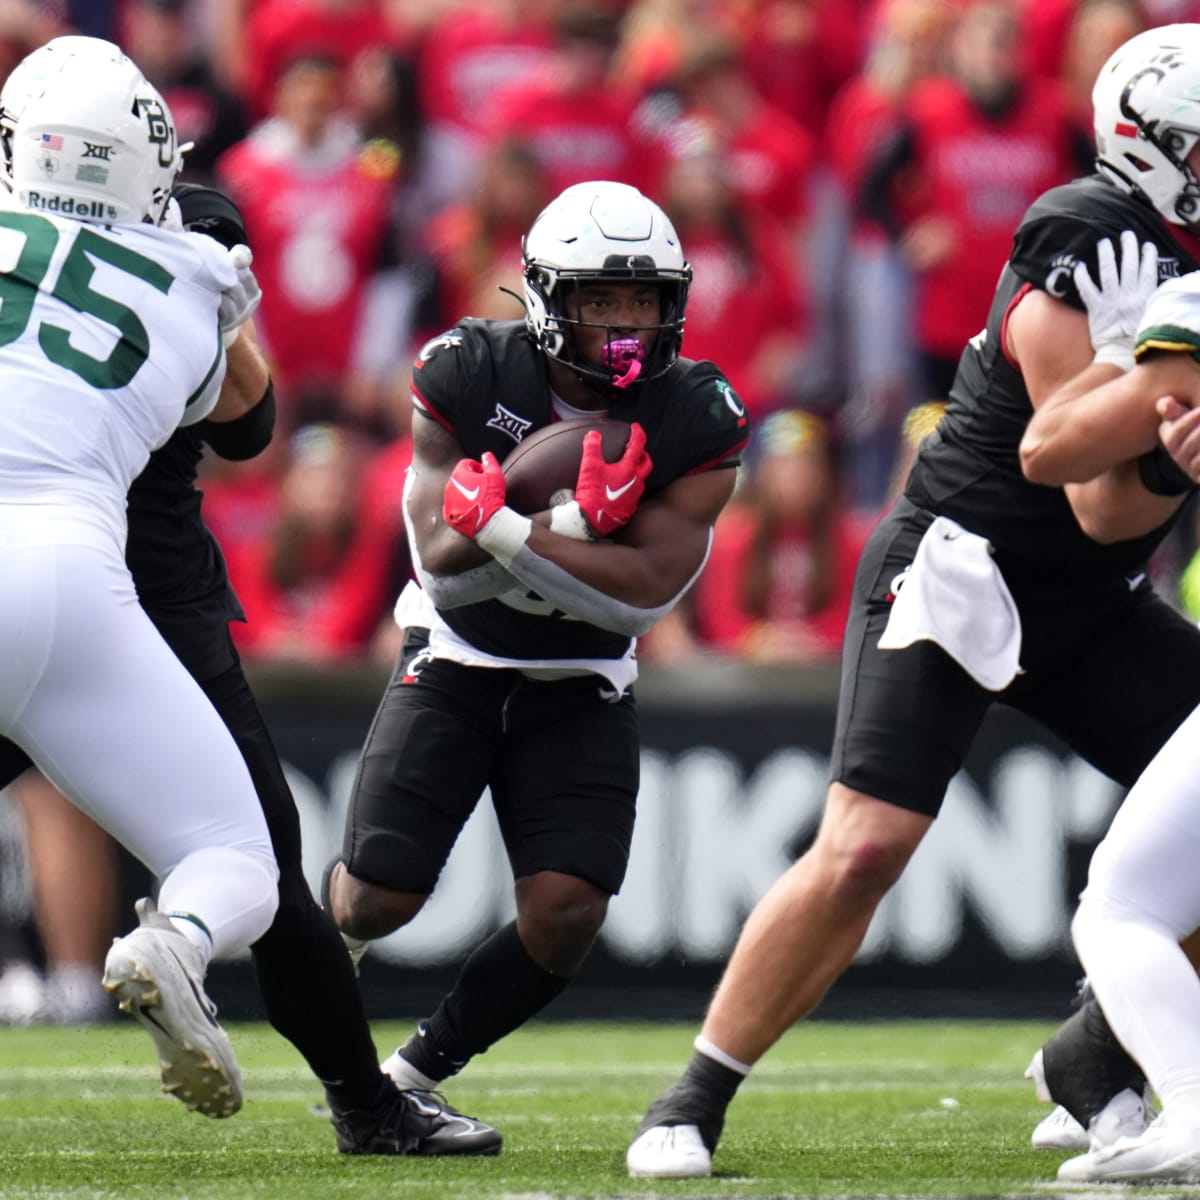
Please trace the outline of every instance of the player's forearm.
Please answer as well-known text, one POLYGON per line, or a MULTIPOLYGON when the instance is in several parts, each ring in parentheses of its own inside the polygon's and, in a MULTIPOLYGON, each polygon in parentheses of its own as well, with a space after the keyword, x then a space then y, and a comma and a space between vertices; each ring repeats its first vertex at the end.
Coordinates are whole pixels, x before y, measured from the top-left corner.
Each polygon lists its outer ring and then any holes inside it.
POLYGON ((238 336, 226 351, 226 372, 218 402, 206 419, 215 424, 230 422, 245 416, 262 400, 271 381, 269 366, 258 344, 253 323, 248 321, 238 329, 238 336))
POLYGON ((706 559, 709 539, 705 541, 704 550, 685 566, 678 562, 669 565, 644 549, 611 541, 591 542, 565 537, 504 508, 480 534, 480 543, 504 565, 508 573, 568 614, 614 632, 632 636, 643 635, 674 606, 690 586, 706 559))
POLYGON ((1128 402, 1135 390, 1129 376, 1111 363, 1093 363, 1058 389, 1037 408, 1019 444, 1022 470, 1031 482, 1054 486, 1089 480, 1154 446, 1154 429, 1148 422, 1143 446, 1129 414, 1138 410, 1128 402))

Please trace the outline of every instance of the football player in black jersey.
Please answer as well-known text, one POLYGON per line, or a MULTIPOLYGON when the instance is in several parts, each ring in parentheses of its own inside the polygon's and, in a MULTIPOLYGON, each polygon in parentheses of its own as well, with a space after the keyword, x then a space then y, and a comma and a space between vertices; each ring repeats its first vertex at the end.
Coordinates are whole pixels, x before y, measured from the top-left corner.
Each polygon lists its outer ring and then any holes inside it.
MULTIPOLYGON (((127 558, 142 606, 173 651, 194 676, 229 729, 244 758, 264 811, 280 871, 278 911, 267 933, 250 948, 270 1023, 298 1048, 325 1089, 340 1152, 358 1154, 472 1154, 493 1152, 500 1142, 495 1131, 448 1108, 432 1097, 402 1092, 381 1071, 354 970, 333 922, 314 900, 302 873, 299 817, 274 746, 246 680, 228 629, 229 621, 246 619, 230 584, 219 547, 203 521, 196 473, 206 445, 227 460, 249 459, 265 449, 273 433, 275 402, 267 366, 248 323, 228 350, 227 387, 245 397, 250 411, 230 422, 207 420, 179 429, 151 458, 129 492, 127 558)), ((207 234, 229 247, 247 242, 241 215, 231 200, 213 189, 183 184, 174 190, 184 227, 207 234)), ((0 740, 0 787, 30 768, 30 759, 14 744, 0 740)), ((13 96, 0 94, 0 128, 15 118, 13 96)))
MULTIPOLYGON (((682 1078, 652 1102, 626 1158, 633 1176, 707 1176, 729 1102, 753 1065, 795 1021, 810 1012, 854 957, 875 911, 930 827, 988 709, 997 700, 1037 717, 1080 756, 1128 786, 1200 700, 1200 632, 1154 593, 1146 577, 1147 558, 1166 533, 1181 503, 1161 474, 1131 466, 1062 489, 1033 484, 1023 476, 1018 447, 1032 412, 1063 386, 1090 387, 1110 377, 1109 350, 1094 345, 1074 271, 1079 262, 1098 280, 1098 245, 1117 245, 1125 230, 1156 251, 1160 279, 1200 266, 1199 95, 1200 26, 1153 29, 1117 50, 1097 79, 1094 97, 1098 173, 1047 192, 1030 208, 1019 226, 984 329, 964 349, 944 418, 922 446, 903 495, 872 535, 862 555, 844 648, 842 686, 825 814, 814 844, 757 904, 739 938, 682 1078), (1121 515, 1121 531, 1101 544, 1080 528, 1104 511, 1121 515)), ((1069 1061, 1049 1089, 1086 1128, 1127 1080, 1082 1078, 1069 1061)))
POLYGON ((418 576, 396 608, 407 641, 362 753, 349 811, 343 855, 326 874, 327 901, 349 942, 381 937, 412 920, 432 892, 454 842, 488 786, 515 878, 516 918, 469 955, 450 994, 384 1066, 403 1087, 433 1087, 536 1013, 576 977, 626 871, 638 784, 639 750, 633 687, 635 641, 678 601, 705 562, 715 520, 731 494, 748 427, 742 404, 716 366, 679 357, 690 270, 666 215, 632 186, 596 181, 569 187, 540 214, 523 242, 525 321, 466 320, 422 349, 413 370, 414 456, 404 502, 418 576), (605 415, 631 423, 632 433, 620 462, 605 464, 598 443, 586 446, 574 497, 529 518, 508 508, 500 462, 526 435, 558 419, 605 415))

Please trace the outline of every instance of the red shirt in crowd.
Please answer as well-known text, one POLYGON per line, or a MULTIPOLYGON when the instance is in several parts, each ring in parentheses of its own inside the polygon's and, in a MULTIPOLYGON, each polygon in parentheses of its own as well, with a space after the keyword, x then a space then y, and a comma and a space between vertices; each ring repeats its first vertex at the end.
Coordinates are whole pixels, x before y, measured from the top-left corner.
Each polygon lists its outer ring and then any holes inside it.
POLYGON ((713 228, 680 233, 693 272, 682 351, 689 358, 717 361, 752 415, 770 406, 776 398, 765 393, 755 365, 759 355, 772 339, 788 339, 799 344, 805 325, 793 256, 783 232, 765 219, 749 223, 750 255, 748 260, 729 235, 713 228))
POLYGON ((734 504, 723 513, 716 524, 711 555, 694 589, 694 616, 697 636, 703 644, 725 653, 754 655, 755 630, 766 625, 791 644, 798 658, 834 658, 840 651, 852 594, 854 576, 863 541, 863 529, 846 515, 835 518, 835 577, 831 598, 820 610, 814 611, 811 600, 813 560, 810 538, 805 528, 781 526, 772 544, 771 570, 763 618, 753 618, 742 609, 738 592, 755 533, 755 515, 747 506, 734 504))
POLYGON ((425 119, 431 123, 447 123, 479 135, 488 122, 492 98, 504 87, 537 74, 549 59, 553 38, 547 23, 534 21, 506 23, 498 13, 484 6, 457 5, 434 23, 423 41, 418 64, 419 99, 425 119))
POLYGON ((614 180, 645 188, 649 150, 631 131, 632 108, 613 91, 579 93, 566 90, 553 79, 541 77, 513 84, 496 96, 485 132, 491 144, 516 137, 532 150, 545 174, 548 191, 553 196, 572 184, 597 179, 614 180))
POLYGON ((1073 178, 1075 136, 1067 103, 1056 85, 1042 81, 1030 82, 1013 108, 999 118, 987 118, 969 99, 960 85, 946 77, 923 81, 913 89, 906 113, 915 137, 915 164, 926 190, 925 216, 941 216, 955 229, 955 245, 943 261, 917 278, 916 340, 925 351, 953 359, 984 324, 999 275, 1011 251, 1013 233, 1026 210, 1041 193, 1073 178))
POLYGON ((251 11, 246 20, 243 38, 243 92, 251 120, 261 120, 270 110, 274 88, 282 68, 300 54, 315 53, 331 58, 344 69, 363 49, 392 41, 391 29, 375 0, 361 0, 357 3, 329 7, 306 0, 266 0, 251 11))
POLYGON ((316 152, 301 148, 285 123, 271 119, 221 158, 217 175, 241 208, 255 256, 254 270, 264 293, 257 320, 276 378, 285 394, 301 387, 337 387, 350 365, 367 285, 381 258, 389 228, 398 157, 386 148, 361 145, 348 127, 339 127, 316 152))

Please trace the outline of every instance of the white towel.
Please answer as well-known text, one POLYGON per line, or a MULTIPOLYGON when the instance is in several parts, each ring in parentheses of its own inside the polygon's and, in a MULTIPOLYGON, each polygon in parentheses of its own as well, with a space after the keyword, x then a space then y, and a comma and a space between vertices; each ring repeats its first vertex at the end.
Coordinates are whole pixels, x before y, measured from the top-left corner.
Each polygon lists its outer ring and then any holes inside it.
POLYGON ((921 639, 934 642, 959 663, 983 688, 1001 692, 1020 672, 1021 627, 1017 607, 991 553, 991 545, 985 538, 967 531, 949 518, 937 516, 921 540, 914 560, 897 591, 888 623, 877 645, 882 649, 901 649, 921 639))

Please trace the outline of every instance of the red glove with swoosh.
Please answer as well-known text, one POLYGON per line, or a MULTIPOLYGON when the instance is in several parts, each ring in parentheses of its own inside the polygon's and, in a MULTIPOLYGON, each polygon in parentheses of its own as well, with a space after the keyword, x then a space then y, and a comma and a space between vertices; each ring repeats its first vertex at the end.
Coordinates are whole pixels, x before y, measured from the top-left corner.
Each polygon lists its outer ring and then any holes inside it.
POLYGON ((485 451, 480 461, 465 458, 459 461, 445 486, 443 502, 444 521, 462 535, 473 540, 477 534, 505 504, 506 482, 502 469, 494 455, 485 451))
POLYGON ((600 537, 608 536, 632 518, 644 493, 646 481, 654 464, 645 449, 646 437, 644 429, 636 422, 631 425, 630 438, 619 461, 610 464, 603 458, 601 434, 591 430, 584 438, 581 464, 575 491, 575 499, 589 524, 600 537))

